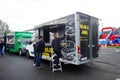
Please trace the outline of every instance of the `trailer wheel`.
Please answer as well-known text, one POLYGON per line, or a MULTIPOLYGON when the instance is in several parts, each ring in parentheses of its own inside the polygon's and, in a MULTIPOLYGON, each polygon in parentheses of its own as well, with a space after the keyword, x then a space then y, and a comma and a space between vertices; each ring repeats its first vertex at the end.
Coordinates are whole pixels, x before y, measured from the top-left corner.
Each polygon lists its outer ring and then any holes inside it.
POLYGON ((19 53, 19 55, 22 56, 22 52, 20 48, 19 53))
POLYGON ((30 56, 29 51, 26 52, 26 57, 29 58, 30 56))

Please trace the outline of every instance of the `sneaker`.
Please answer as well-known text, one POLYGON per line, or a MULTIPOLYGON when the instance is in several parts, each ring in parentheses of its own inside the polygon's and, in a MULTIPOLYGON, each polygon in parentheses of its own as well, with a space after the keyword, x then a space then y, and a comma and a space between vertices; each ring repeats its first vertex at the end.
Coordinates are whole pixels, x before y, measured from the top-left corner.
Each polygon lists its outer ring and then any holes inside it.
POLYGON ((64 60, 61 58, 58 59, 62 62, 64 60))
POLYGON ((41 66, 39 67, 35 67, 38 69, 44 68, 41 66))
POLYGON ((35 66, 36 66, 36 64, 32 64, 35 66))

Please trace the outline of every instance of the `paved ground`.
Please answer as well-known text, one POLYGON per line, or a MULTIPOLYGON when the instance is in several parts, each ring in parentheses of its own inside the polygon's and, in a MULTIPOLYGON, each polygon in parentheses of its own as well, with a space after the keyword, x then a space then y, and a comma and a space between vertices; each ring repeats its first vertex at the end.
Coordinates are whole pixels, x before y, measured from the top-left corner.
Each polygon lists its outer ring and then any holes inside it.
POLYGON ((100 57, 95 61, 91 65, 90 63, 78 66, 68 65, 63 65, 63 72, 56 72, 52 73, 49 67, 49 62, 43 60, 42 63, 43 68, 41 69, 36 69, 33 65, 33 58, 31 58, 29 59, 23 56, 22 57, 18 55, 11 54, 7 54, 3 57, 0 57, 0 80, 116 80, 116 78, 120 78, 120 52, 118 53, 115 52, 115 49, 101 49, 100 52, 100 57))
POLYGON ((113 65, 119 66, 120 68, 120 49, 119 52, 116 52, 116 48, 102 48, 100 51, 100 57, 98 59, 99 61, 107 63, 113 65))

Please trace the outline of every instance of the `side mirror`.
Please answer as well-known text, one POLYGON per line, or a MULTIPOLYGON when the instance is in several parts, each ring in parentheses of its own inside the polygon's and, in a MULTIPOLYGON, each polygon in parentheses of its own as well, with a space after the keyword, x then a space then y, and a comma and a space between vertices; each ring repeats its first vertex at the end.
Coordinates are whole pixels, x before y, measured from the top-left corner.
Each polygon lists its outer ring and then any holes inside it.
POLYGON ((18 40, 18 44, 21 44, 21 42, 19 38, 18 40))
POLYGON ((29 44, 32 44, 32 41, 30 41, 29 44))
POLYGON ((31 43, 32 45, 32 41, 31 41, 26 42, 30 45, 31 43))
POLYGON ((18 44, 21 44, 20 40, 19 42, 18 40, 18 44))

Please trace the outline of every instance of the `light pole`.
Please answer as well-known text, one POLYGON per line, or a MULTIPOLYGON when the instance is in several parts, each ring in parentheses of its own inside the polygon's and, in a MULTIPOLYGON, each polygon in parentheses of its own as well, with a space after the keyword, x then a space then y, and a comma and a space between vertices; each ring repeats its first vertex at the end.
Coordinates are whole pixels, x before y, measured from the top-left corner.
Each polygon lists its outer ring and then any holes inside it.
POLYGON ((99 23, 100 27, 99 25, 100 29, 100 31, 103 27, 103 22, 101 18, 99 19, 99 23))

